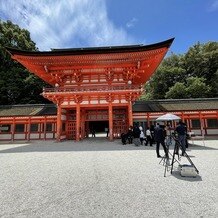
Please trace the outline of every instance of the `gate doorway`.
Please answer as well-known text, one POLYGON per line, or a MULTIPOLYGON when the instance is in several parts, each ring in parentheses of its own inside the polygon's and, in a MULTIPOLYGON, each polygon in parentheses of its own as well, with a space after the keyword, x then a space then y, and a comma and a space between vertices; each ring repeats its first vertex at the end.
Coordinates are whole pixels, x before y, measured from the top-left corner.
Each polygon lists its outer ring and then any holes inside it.
POLYGON ((89 135, 87 136, 92 137, 108 137, 109 123, 108 121, 88 121, 87 124, 89 135))
MULTIPOLYGON (((85 109, 85 108, 81 110, 80 114, 80 118, 79 135, 81 140, 85 138, 91 138, 92 136, 92 130, 95 130, 95 137, 110 137, 110 135, 106 133, 109 131, 109 118, 108 109, 85 109)), ((114 107, 116 108, 113 108, 112 116, 113 114, 112 121, 112 130, 113 138, 120 138, 120 137, 122 133, 126 133, 128 129, 128 115, 127 108, 125 107, 114 107)), ((70 109, 69 108, 66 112, 66 138, 69 140, 75 140, 76 138, 76 110, 70 109)))

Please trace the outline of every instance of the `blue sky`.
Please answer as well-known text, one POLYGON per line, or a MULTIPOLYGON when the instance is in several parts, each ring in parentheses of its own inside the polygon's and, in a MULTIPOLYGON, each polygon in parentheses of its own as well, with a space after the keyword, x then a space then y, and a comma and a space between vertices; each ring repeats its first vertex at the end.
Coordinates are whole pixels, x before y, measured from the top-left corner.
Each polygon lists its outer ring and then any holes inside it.
POLYGON ((189 47, 198 42, 203 43, 210 41, 218 41, 218 0, 120 0, 6 0, 0 0, 0 16, 1 20, 10 20, 21 27, 30 31, 32 40, 36 43, 37 47, 42 51, 52 48, 62 48, 85 47, 117 45, 142 44, 150 44, 162 41, 175 36, 175 40, 170 51, 178 54, 187 52, 189 47))

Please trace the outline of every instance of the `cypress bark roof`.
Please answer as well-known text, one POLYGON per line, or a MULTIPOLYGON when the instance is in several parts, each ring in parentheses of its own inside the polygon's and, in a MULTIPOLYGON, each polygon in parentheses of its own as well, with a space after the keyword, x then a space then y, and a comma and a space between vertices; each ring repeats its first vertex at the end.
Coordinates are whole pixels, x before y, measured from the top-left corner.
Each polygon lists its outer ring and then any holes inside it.
POLYGON ((56 105, 52 104, 46 104, 48 105, 42 104, 37 104, 29 105, 31 104, 27 104, 25 105, 8 105, 0 106, 0 117, 11 116, 31 116, 50 115, 56 115, 57 113, 56 105))
MULTIPOLYGON (((168 100, 164 100, 142 101, 136 101, 134 105, 133 106, 133 112, 162 112, 185 111, 195 111, 214 110, 218 110, 218 98, 212 98, 210 99, 190 99, 168 100)), ((57 110, 56 105, 52 104, 37 104, 31 105, 25 104, 27 105, 12 105, 0 106, 0 117, 11 116, 36 116, 55 115, 57 114, 57 110)))
POLYGON ((213 110, 218 110, 218 98, 209 98, 207 99, 181 99, 163 100, 143 101, 136 101, 134 105, 133 106, 133 111, 136 112, 164 112, 183 111, 194 111, 213 110))

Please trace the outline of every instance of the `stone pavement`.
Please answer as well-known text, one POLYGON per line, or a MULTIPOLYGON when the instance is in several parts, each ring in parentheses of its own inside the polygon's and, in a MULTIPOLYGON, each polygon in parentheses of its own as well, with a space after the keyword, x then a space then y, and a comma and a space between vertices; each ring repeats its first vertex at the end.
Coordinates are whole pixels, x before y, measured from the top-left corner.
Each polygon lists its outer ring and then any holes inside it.
MULTIPOLYGON (((187 152, 200 172, 196 178, 181 177, 175 169, 172 175, 168 172, 164 178, 164 166, 160 163, 160 159, 156 158, 155 147, 136 147, 132 145, 122 145, 119 139, 111 143, 104 138, 92 138, 80 142, 66 141, 59 143, 52 141, 41 141, 5 143, 0 142, 0 217, 106 217, 218 217, 218 177, 217 173, 218 157, 218 140, 205 140, 205 148, 202 143, 196 141, 194 145, 190 146, 187 152)), ((182 163, 188 163, 186 158, 182 158, 182 163)))

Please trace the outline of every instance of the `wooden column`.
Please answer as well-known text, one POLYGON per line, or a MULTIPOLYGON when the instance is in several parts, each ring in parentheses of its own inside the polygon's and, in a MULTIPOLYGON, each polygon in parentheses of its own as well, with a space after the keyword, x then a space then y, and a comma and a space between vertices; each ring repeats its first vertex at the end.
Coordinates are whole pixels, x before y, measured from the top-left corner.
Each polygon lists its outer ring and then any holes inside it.
POLYGON ((44 140, 46 140, 46 119, 47 117, 45 115, 44 120, 44 130, 43 128, 44 134, 44 140))
POLYGON ((109 102, 109 106, 108 110, 109 114, 109 140, 112 141, 113 139, 113 111, 112 102, 109 102))
POLYGON ((80 113, 81 115, 80 110, 80 105, 81 104, 77 103, 76 108, 76 141, 79 141, 80 139, 80 128, 81 124, 80 123, 81 120, 80 113))
POLYGON ((128 106, 128 119, 129 123, 128 121, 129 125, 129 126, 133 126, 133 118, 132 107, 132 103, 133 102, 129 101, 128 106))
POLYGON ((13 117, 13 124, 11 126, 11 140, 14 141, 15 133, 15 117, 13 117))
POLYGON ((208 135, 207 130, 206 118, 204 116, 203 123, 204 121, 205 134, 206 135, 208 135))
POLYGON ((182 118, 182 122, 186 121, 185 120, 184 115, 183 111, 181 116, 182 118))
POLYGON ((30 141, 30 137, 31 125, 31 117, 29 117, 27 127, 27 140, 30 141))
POLYGON ((191 132, 190 118, 190 116, 187 116, 187 127, 190 132, 191 132))
POLYGON ((150 115, 147 111, 147 127, 151 128, 150 127, 150 115))
POLYGON ((81 139, 84 139, 85 137, 85 111, 83 110, 81 110, 80 114, 81 112, 81 123, 80 127, 81 131, 81 139))
POLYGON ((57 136, 56 140, 59 141, 61 140, 61 132, 62 128, 61 115, 61 107, 58 103, 57 108, 58 106, 57 111, 57 136))
POLYGON ((203 117, 201 112, 199 112, 199 116, 201 131, 201 135, 204 136, 205 135, 205 131, 204 128, 205 130, 204 126, 204 122, 203 117))

